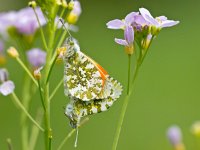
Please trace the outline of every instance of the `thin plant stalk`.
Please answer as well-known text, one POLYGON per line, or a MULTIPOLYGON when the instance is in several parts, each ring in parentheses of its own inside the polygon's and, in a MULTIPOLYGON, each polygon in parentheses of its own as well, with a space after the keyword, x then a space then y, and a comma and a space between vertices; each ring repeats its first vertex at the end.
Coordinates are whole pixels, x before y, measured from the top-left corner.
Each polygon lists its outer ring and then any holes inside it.
POLYGON ((32 74, 26 66, 18 56, 16 59, 17 61, 22 67, 32 80, 38 88, 38 86, 39 86, 37 81, 36 80, 33 76, 32 74))
POLYGON ((46 50, 47 52, 48 50, 48 49, 46 41, 42 27, 38 16, 36 11, 34 7, 33 8, 34 12, 38 23, 41 35, 44 46, 46 50))
MULTIPOLYGON (((64 145, 73 134, 74 134, 77 129, 72 129, 63 140, 58 147, 57 150, 61 150, 64 145)), ((89 121, 89 118, 88 117, 84 119, 80 124, 78 128, 79 128, 83 125, 88 121, 89 121)))
MULTIPOLYGON (((25 74, 24 81, 24 86, 22 92, 22 103, 25 108, 28 112, 29 109, 29 107, 30 99, 31 99, 30 94, 31 80, 27 74, 25 74)), ((21 130, 23 131, 21 131, 22 137, 22 148, 23 150, 27 150, 28 148, 28 130, 27 115, 23 112, 21 112, 21 122, 22 126, 21 130)))
POLYGON ((56 87, 53 91, 52 93, 51 91, 51 94, 49 98, 49 101, 51 101, 51 100, 54 96, 58 90, 61 86, 62 85, 63 85, 64 80, 62 78, 56 87))
MULTIPOLYGON (((31 132, 31 134, 29 142, 29 150, 34 150, 34 149, 36 145, 37 140, 40 132, 39 133, 39 129, 35 126, 33 126, 31 132)), ((36 120, 39 124, 41 124, 43 117, 42 119, 43 114, 41 110, 41 108, 37 111, 36 120)))
POLYGON ((44 130, 33 118, 28 112, 22 104, 19 99, 14 92, 11 94, 13 99, 21 110, 23 111, 32 122, 34 124, 43 132, 44 132, 44 130))
POLYGON ((128 54, 128 77, 127 90, 127 96, 129 93, 130 87, 130 83, 131 69, 131 56, 132 55, 128 54))

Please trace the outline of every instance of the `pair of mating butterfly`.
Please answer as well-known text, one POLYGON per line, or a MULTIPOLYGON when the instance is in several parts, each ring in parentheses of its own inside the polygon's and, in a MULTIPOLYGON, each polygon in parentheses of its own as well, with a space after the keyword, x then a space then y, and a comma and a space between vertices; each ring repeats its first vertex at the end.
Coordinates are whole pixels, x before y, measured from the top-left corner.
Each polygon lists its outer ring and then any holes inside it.
POLYGON ((70 98, 70 103, 66 105, 65 114, 70 119, 70 124, 73 128, 77 128, 82 117, 93 114, 102 112, 108 110, 112 106, 116 99, 120 97, 122 91, 122 87, 119 82, 118 82, 108 75, 108 73, 97 63, 92 59, 80 51, 80 48, 77 41, 73 38, 67 29, 65 28, 71 37, 66 39, 63 46, 66 50, 63 55, 64 67, 64 83, 65 95, 70 98))

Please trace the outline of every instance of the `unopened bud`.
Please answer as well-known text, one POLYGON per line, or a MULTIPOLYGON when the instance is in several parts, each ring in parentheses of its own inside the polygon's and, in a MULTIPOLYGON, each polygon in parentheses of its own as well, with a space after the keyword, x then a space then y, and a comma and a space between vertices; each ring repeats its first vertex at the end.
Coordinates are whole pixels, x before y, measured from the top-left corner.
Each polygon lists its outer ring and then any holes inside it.
POLYGON ((152 26, 151 29, 151 34, 155 36, 157 36, 161 29, 162 28, 157 28, 156 26, 152 26))
POLYGON ((10 47, 7 51, 8 55, 11 57, 15 58, 19 57, 19 53, 18 52, 14 47, 10 47))
POLYGON ((41 70, 44 68, 42 67, 39 68, 35 70, 34 71, 33 76, 34 74, 34 78, 38 80, 41 79, 41 70))
POLYGON ((35 1, 30 1, 28 4, 29 7, 36 8, 37 5, 35 1))
POLYGON ((0 69, 0 82, 4 82, 8 80, 8 71, 7 70, 3 68, 4 69, 0 69))
POLYGON ((193 124, 191 129, 192 133, 193 134, 198 137, 200 137, 200 121, 198 121, 193 124))
POLYGON ((128 46, 125 46, 125 50, 126 54, 131 55, 134 53, 134 46, 132 45, 128 46))
POLYGON ((71 0, 68 5, 68 9, 71 10, 74 8, 74 2, 75 1, 71 0))

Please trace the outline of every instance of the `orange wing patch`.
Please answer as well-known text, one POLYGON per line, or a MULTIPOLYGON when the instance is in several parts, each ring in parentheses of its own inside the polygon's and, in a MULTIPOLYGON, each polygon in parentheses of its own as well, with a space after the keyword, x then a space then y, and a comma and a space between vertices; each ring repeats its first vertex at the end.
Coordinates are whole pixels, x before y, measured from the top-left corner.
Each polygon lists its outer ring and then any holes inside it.
POLYGON ((88 60, 90 60, 98 70, 100 72, 101 76, 101 77, 103 81, 102 85, 104 86, 104 85, 106 78, 107 74, 108 75, 107 71, 100 65, 91 58, 83 53, 84 56, 88 58, 88 60))

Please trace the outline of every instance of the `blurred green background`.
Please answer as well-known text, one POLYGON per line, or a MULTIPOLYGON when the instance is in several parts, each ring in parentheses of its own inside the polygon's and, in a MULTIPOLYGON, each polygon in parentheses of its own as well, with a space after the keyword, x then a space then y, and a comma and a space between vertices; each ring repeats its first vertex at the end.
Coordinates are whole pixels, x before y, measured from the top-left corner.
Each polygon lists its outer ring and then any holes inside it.
MULTIPOLYGON (((107 30, 105 23, 116 18, 124 18, 130 11, 136 11, 141 7, 145 7, 151 11, 154 16, 165 15, 170 19, 180 20, 180 24, 172 28, 162 30, 158 37, 154 41, 139 73, 135 86, 135 90, 128 107, 118 145, 118 150, 168 150, 172 149, 166 137, 166 129, 171 125, 176 124, 180 126, 183 132, 184 141, 188 150, 195 150, 195 141, 190 131, 191 126, 193 122, 200 119, 200 66, 200 47, 199 43, 200 27, 200 1, 196 0, 191 1, 183 0, 99 0, 81 0, 83 12, 78 23, 80 31, 73 35, 79 40, 82 50, 102 65, 109 73, 112 76, 122 83, 124 87, 124 93, 109 111, 95 115, 90 116, 90 121, 80 129, 77 150, 111 150, 113 139, 126 90, 127 74, 127 57, 124 52, 123 47, 114 43, 114 37, 123 37, 122 31, 107 30)), ((0 150, 7 149, 6 139, 11 138, 15 150, 21 150, 20 131, 20 112, 13 104, 9 97, 4 97, 0 96, 0 150)), ((56 149, 61 140, 68 134, 71 129, 68 124, 68 120, 64 115, 64 107, 69 100, 63 95, 63 89, 62 87, 51 102, 51 122, 53 130, 53 149, 56 149)), ((16 84, 16 92, 20 93, 22 87, 23 73, 19 65, 14 60, 10 59, 7 65, 10 73, 10 77, 16 84)), ((0 11, 5 11, 15 9, 19 9, 27 5, 27 1, 23 0, 0 0, 0 11)), ((63 75, 63 65, 57 65, 54 69, 53 77, 51 79, 51 88, 52 90, 63 75)), ((35 109, 40 103, 38 95, 34 95, 31 104, 31 114, 35 115, 35 109)), ((73 135, 63 148, 66 150, 73 150, 75 136, 73 135)), ((41 134, 36 149, 43 149, 43 137, 41 134)))

